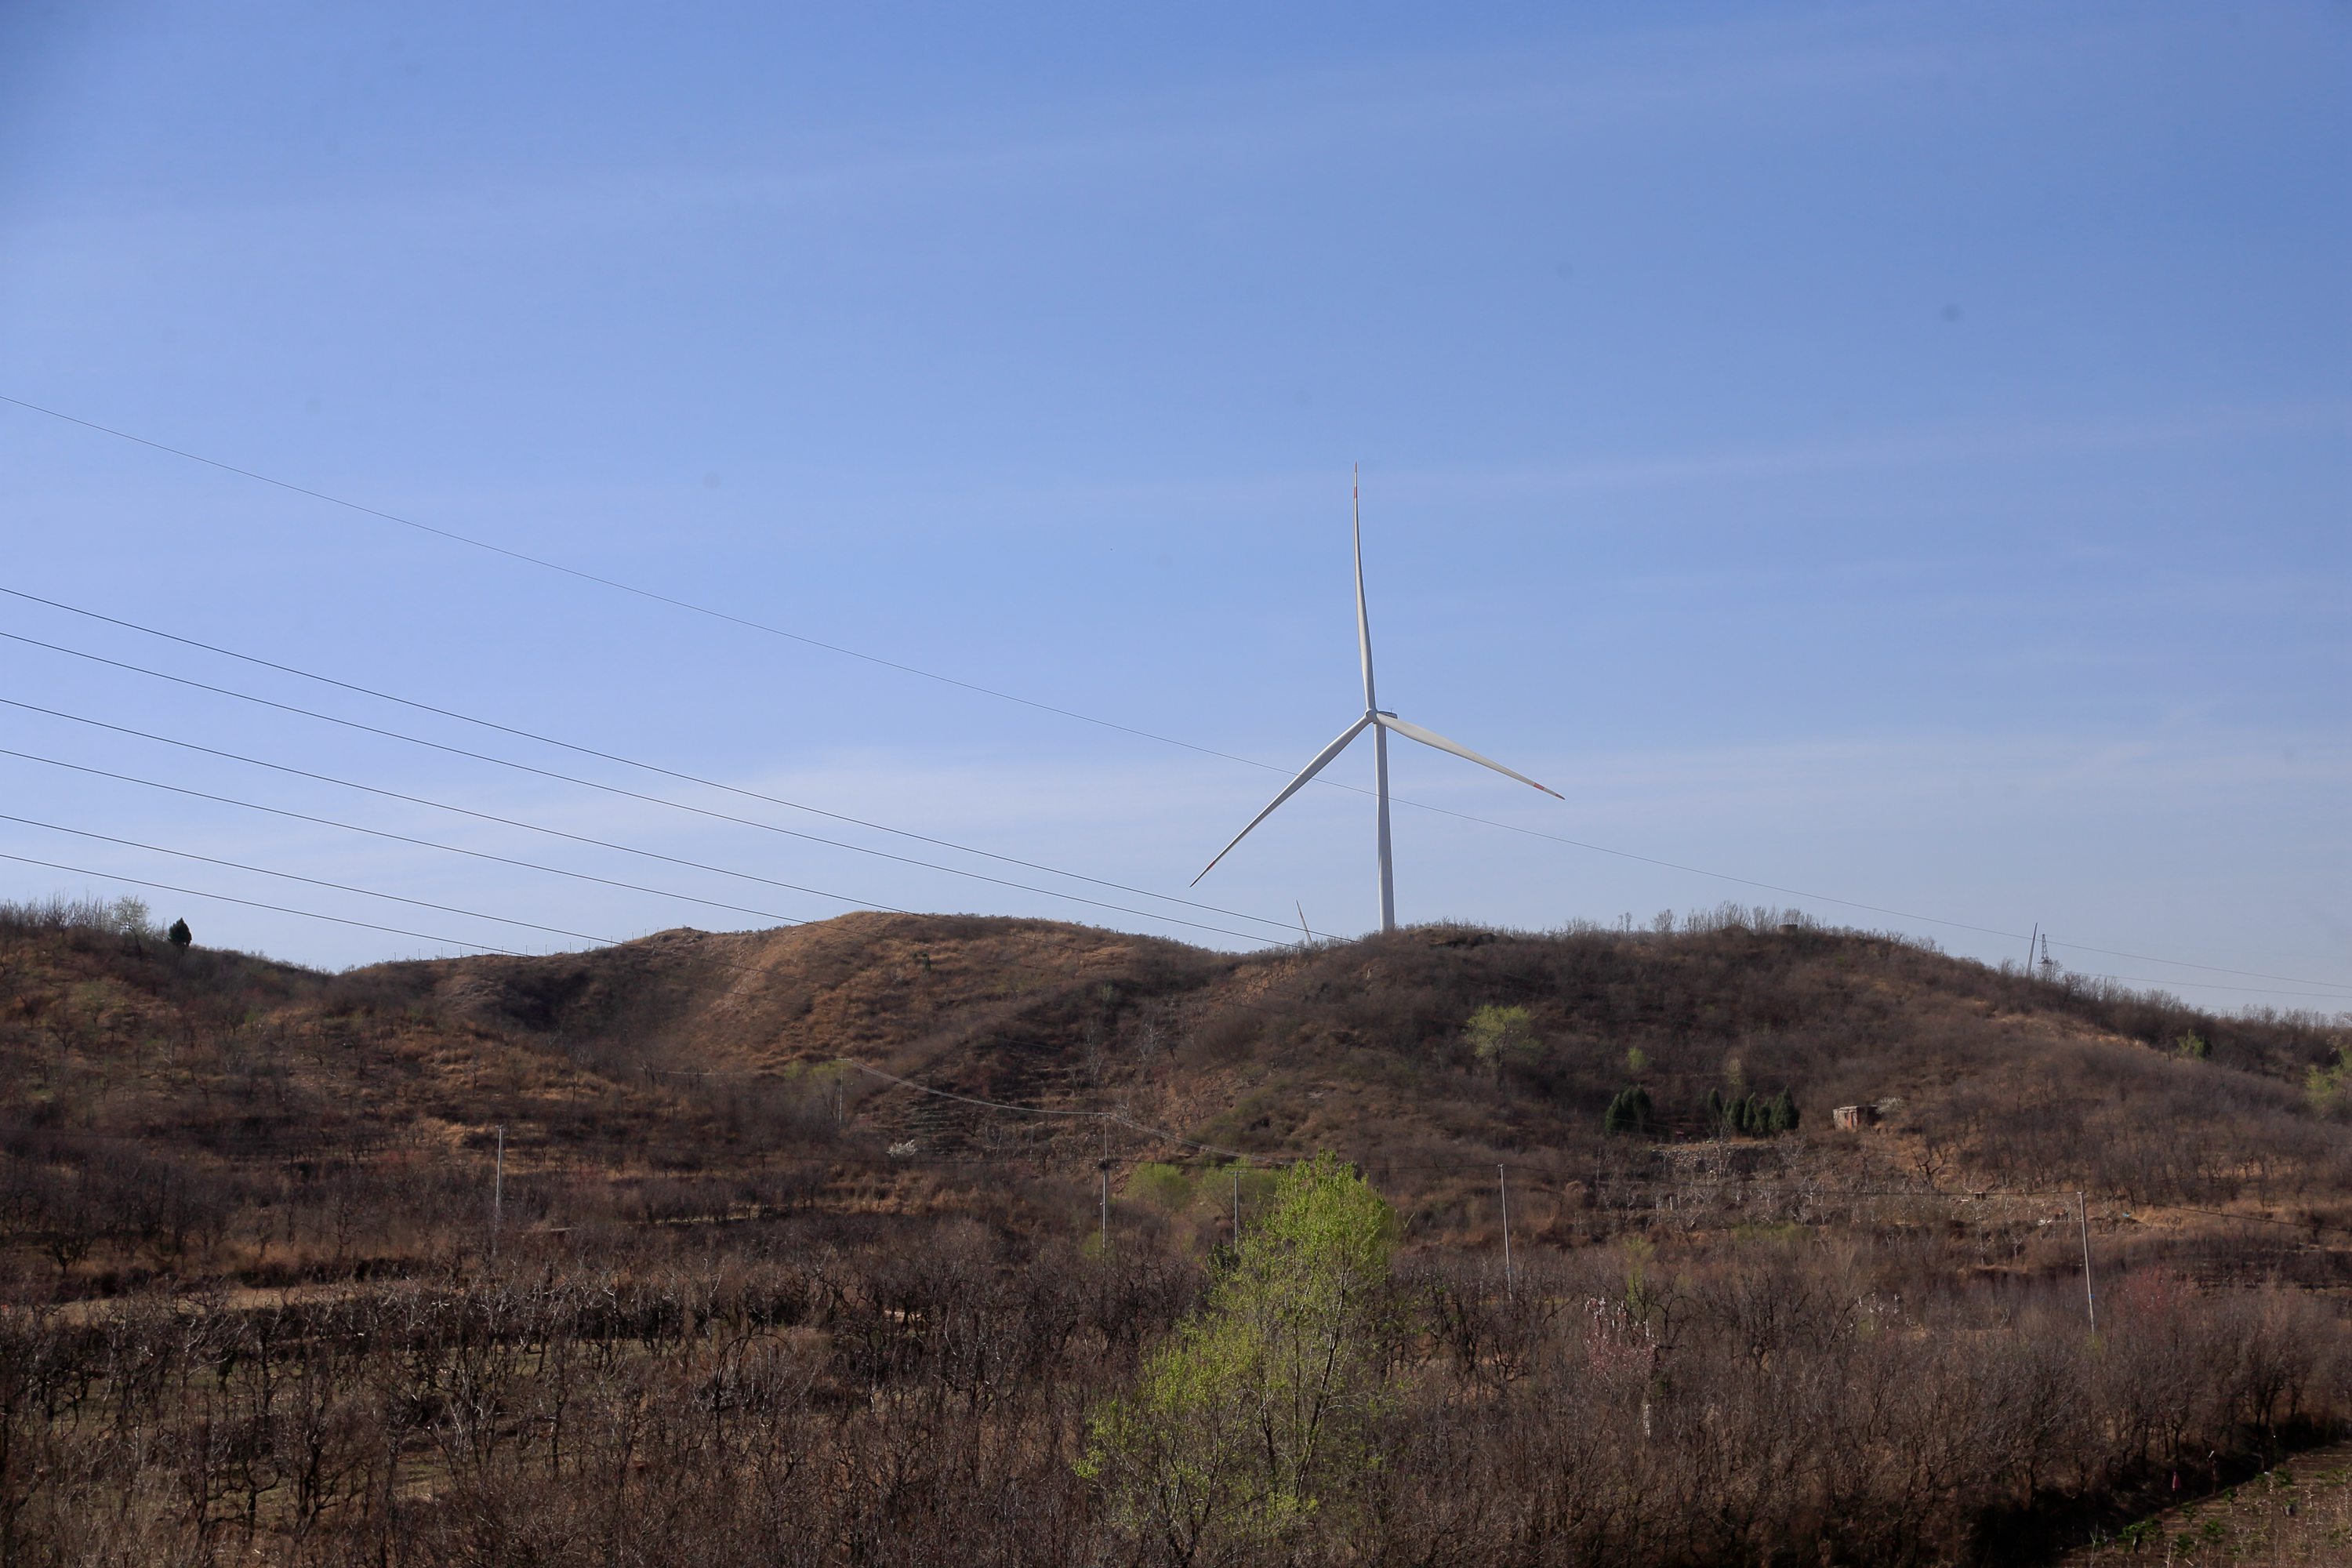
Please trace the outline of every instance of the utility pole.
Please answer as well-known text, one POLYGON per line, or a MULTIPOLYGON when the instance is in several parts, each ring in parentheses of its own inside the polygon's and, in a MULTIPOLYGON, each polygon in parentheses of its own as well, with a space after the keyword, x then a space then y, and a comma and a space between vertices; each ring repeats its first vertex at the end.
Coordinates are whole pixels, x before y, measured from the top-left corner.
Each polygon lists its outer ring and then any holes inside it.
POLYGON ((1511 1246, 1507 1194, 1507 1184, 1506 1166, 1497 1163, 1498 1188, 1500 1198, 1506 1273, 1507 1299, 1515 1300, 1515 1284, 1511 1246))
POLYGON ((2030 931, 2027 962, 2025 972, 2027 978, 2032 978, 2034 973, 2036 954, 2040 933, 2037 920, 2030 931))
POLYGON ((503 1125, 496 1129, 497 1141, 494 1165, 494 1191, 490 1251, 492 1258, 496 1258, 502 1219, 503 1177, 503 1125))
POLYGON ((2081 1228, 2086 1306, 2090 1330, 2096 1333, 2095 1300, 2093 1284, 2091 1251, 2087 1226, 2087 1206, 2085 1194, 2078 1189, 2078 1214, 2081 1228))
POLYGON ((1100 1182, 1100 1237, 1103 1249, 1108 1250, 1110 1211, 1109 1176, 1111 1165, 1108 1150, 1109 1123, 1106 1119, 1102 1124, 1102 1151, 1098 1164, 1100 1182))
POLYGON ((1234 1245, 1237 1249, 1241 1237, 1241 1212, 1238 1176, 1240 1167, 1237 1162, 1232 1171, 1233 1213, 1233 1236, 1234 1245))

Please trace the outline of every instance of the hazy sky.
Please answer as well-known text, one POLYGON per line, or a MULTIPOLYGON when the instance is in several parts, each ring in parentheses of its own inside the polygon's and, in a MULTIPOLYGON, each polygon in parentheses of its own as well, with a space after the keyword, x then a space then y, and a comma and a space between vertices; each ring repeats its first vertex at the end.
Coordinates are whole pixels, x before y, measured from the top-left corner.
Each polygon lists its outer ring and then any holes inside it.
MULTIPOLYGON (((1399 913, 1530 926, 1760 900, 2014 957, 2035 921, 2065 942, 2294 978, 2299 984, 2061 948, 2073 967, 2165 982, 2214 1005, 2352 1006, 2352 7, 2102 5, 1458 7, 563 6, 0 6, 0 394, 807 637, 1289 770, 1360 708, 1348 571, 1349 465, 1362 463, 1368 577, 1385 704, 1555 785, 1565 805, 1432 752, 1394 753, 1402 795, 1575 844, 1401 806, 1399 913), (1780 894, 1579 844, 1961 923, 1943 926, 1780 894)), ((0 585, 960 844, 1172 894, 1280 786, 1281 775, 693 615, 0 404, 0 585)), ((1049 913, 1229 944, 1276 927, 1143 900, 654 778, 5 598, 0 629, 746 816, 1157 912, 1114 911, 667 810, 0 641, 0 697, 896 908, 1049 913)), ((597 936, 768 921, 0 757, 0 811, 597 936)), ((844 901, 531 833, 7 708, 0 747, 788 916, 825 917, 844 901)), ((1374 921, 1370 801, 1318 787, 1283 809, 1191 896, 1246 914, 1353 933, 1374 921)), ((564 938, 0 821, 0 851, 449 937, 537 950, 564 938)), ((332 965, 437 950, 434 942, 151 890, 204 940, 332 965)), ((117 891, 110 879, 0 861, 0 893, 117 891)), ((1367 742, 1328 776, 1369 784, 1367 742)))

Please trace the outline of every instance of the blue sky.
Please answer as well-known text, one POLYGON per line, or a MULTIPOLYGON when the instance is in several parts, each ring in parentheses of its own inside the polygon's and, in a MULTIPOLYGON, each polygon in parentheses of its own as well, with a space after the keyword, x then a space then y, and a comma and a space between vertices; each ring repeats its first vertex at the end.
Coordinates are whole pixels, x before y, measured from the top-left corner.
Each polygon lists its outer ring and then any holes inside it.
MULTIPOLYGON (((1436 8, 497 8, 114 5, 0 11, 0 394, 828 642, 1287 769, 1304 762, 1358 707, 1347 569, 1348 468, 1362 463, 1369 583, 1386 704, 1554 784, 1564 805, 1429 752, 1395 756, 1401 795, 1553 837, 1959 923, 1897 920, 1404 807, 1398 821, 1400 914, 1536 926, 1762 899, 2004 956, 2036 921, 2068 942, 2323 983, 2289 984, 2065 949, 2076 968, 2168 982, 2206 1004, 2336 1007, 2352 999, 2352 11, 2339 5, 1436 8)), ((1150 889, 1176 893, 1280 777, 659 605, 0 404, 0 584, 836 811, 1150 889)), ((893 907, 1048 913, 1238 945, 1124 893, 1129 915, 667 811, 3 643, 0 696, 893 907)), ((760 921, 0 758, 6 813, 603 936, 760 921)), ((510 829, 7 709, 7 748, 804 918, 845 904, 510 829)), ((1314 788, 1258 831, 1193 896, 1344 933, 1372 923, 1369 802, 1314 788)), ((11 600, 0 629, 572 772, 554 753, 11 600)), ((560 939, 0 822, 0 851, 506 946, 560 939)), ((421 941, 152 892, 208 939, 329 965, 434 949, 421 941)), ((110 880, 0 862, 0 891, 111 890, 110 880)), ((653 793, 808 828, 807 818, 667 784, 653 793)), ((1361 743, 1333 776, 1369 782, 1361 743)))

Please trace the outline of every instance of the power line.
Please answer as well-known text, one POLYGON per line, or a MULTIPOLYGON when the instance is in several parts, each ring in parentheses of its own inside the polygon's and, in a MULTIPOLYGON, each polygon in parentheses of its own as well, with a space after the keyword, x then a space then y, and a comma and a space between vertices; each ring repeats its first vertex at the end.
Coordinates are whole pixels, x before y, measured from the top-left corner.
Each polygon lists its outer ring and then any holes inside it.
MULTIPOLYGON (((348 500, 0 393, 1 402, 368 516, 678 609, 1065 718, 1264 770, 1286 774, 1294 770, 919 668, 590 572, 348 500)), ((2014 938, 2016 933, 1821 895, 1591 844, 1392 795, 1397 803, 1590 850, 1796 897, 1994 935, 2014 938)), ((1335 779, 1330 785, 1360 794, 1371 793, 1335 779)))
MULTIPOLYGON (((769 878, 451 805, 67 712, 0 697, 0 704, 318 782, 618 852, 895 913, 909 912, 769 878)), ((0 754, 283 816, 534 869, 795 923, 806 923, 791 917, 620 881, 346 823, 0 747, 0 754)), ((2138 977, 2090 973, 2083 978, 2305 997, 2311 1000, 2337 1000, 2336 995, 2229 985, 2203 981, 2140 981, 2138 977)))
POLYGON ((871 1076, 930 1096, 983 1108, 1046 1117, 1090 1119, 1120 1126, 1197 1150, 1245 1162, 1255 1162, 1258 1156, 1188 1139, 1166 1130, 1139 1122, 1119 1112, 1086 1110, 1059 1110, 1019 1106, 940 1089, 888 1073, 849 1058, 842 1058, 846 1064, 871 1076))
MULTIPOLYGON (((283 871, 0 813, 0 819, 79 837, 394 902, 536 930, 611 947, 625 946, 623 939, 574 931, 283 871)), ((528 958, 553 956, 390 927, 140 879, 111 871, 100 871, 2 852, 2 858, 307 918, 387 931, 507 956, 528 958)), ((767 974, 763 967, 715 957, 704 960, 717 967, 751 974, 767 974)))
MULTIPOLYGON (((742 871, 709 864, 550 827, 519 819, 479 811, 402 792, 394 791, 242 754, 93 719, 86 716, 0 697, 0 704, 130 736, 289 774, 404 802, 425 806, 500 825, 522 829, 620 852, 664 861, 688 868, 762 883, 890 913, 908 913, 905 910, 837 893, 791 883, 742 871)), ((1157 915, 1150 911, 1129 910, 1122 906, 1098 905, 1149 919, 1163 920, 1217 931, 1249 941, 1263 940, 1246 933, 1181 920, 1171 916, 1157 915)), ((808 837, 766 825, 750 822, 746 819, 728 817, 724 820, 742 822, 746 826, 769 827, 771 831, 788 834, 793 837, 808 837)), ((1051 896, 1069 898, 1080 902, 1100 904, 1097 900, 1087 900, 1076 895, 1053 893, 1050 889, 1027 889, 1051 896)), ((677 804, 661 802, 656 797, 635 795, 635 792, 616 791, 614 792, 656 804, 677 804)), ((47 762, 51 760, 0 748, 6 754, 22 756, 33 761, 47 762)), ((355 827, 348 824, 328 823, 329 825, 362 832, 374 832, 378 830, 355 827)), ((252 804, 224 797, 208 795, 205 797, 248 806, 252 804)), ((120 774, 106 774, 133 783, 147 784, 152 783, 120 774)), ((678 806, 679 809, 714 816, 723 815, 703 812, 692 806, 678 806)), ((252 809, 274 811, 278 808, 254 805, 252 809)), ((205 792, 184 790, 179 793, 201 795, 205 792)), ((306 819, 326 823, 327 819, 311 817, 306 819)), ((159 785, 153 787, 175 789, 179 786, 159 785)), ((56 763, 60 766, 74 767, 79 765, 68 763, 56 763)), ((595 785, 592 782, 589 787, 608 788, 613 786, 595 785)), ((984 880, 998 881, 1002 879, 983 877, 984 880)), ((89 772, 103 773, 104 770, 84 769, 89 772)), ((554 870, 551 868, 532 867, 537 869, 554 870)), ((526 866, 530 863, 516 861, 511 863, 526 866)), ((454 852, 473 854, 477 852, 458 850, 454 852)), ((433 847, 446 848, 451 847, 434 845, 433 847)), ((383 835, 392 837, 404 837, 397 835, 383 835)), ((303 814, 283 813, 291 816, 299 816, 303 814)), ((977 872, 961 875, 979 876, 977 872)), ((6 637, 12 634, 0 633, 0 637, 6 637)), ((1008 886, 1022 886, 1018 884, 1004 883, 1008 886)), ((570 874, 556 870, 559 875, 570 874)), ((491 858, 505 858, 499 857, 486 857, 491 858)), ((407 840, 421 843, 425 841, 407 840)), ((740 906, 719 906, 732 908, 740 906)), ((615 883, 619 886, 630 885, 615 883)))
POLYGON ((886 825, 749 789, 397 695, 2 585, 0 593, 100 622, 425 712, 707 787, 874 830, 1087 883, 1288 930, 1288 921, 1272 920, 1179 896, 1166 894, 886 825))
POLYGON ((341 821, 2 747, 1 755, 291 819, 550 874, 774 921, 789 925, 807 924, 804 919, 662 889, 658 889, 341 821))
MULTIPOLYGON (((307 876, 11 815, 0 812, 0 820, 295 882, 537 931, 610 947, 622 946, 624 939, 578 931, 307 876)), ((716 959, 718 966, 752 973, 765 973, 759 966, 716 959)), ((488 949, 504 952, 512 950, 488 949)))
POLYGON ((616 939, 428 901, 289 872, 10 815, 0 812, 0 820, 239 870, 438 911, 457 914, 604 945, 616 945, 616 939))
MULTIPOLYGON (((346 510, 702 616, 1064 718, 1270 772, 1287 775, 1291 769, 953 677, 636 585, 385 510, 1 393, 2 403, 346 510)), ((1619 858, 1821 903, 2010 940, 2020 940, 2022 933, 1832 896, 1594 844, 1391 795, 1395 804, 1619 858)), ((2262 978, 2285 977, 2060 942, 2061 945, 2171 965, 2262 978)), ((1317 779, 1317 783, 1364 795, 1371 792, 1336 779, 1317 779)))
POLYGON ((1252 766, 1282 772, 1288 770, 956 678, 792 631, 393 513, 0 393, 2 402, 252 480, 488 552, 707 617, 1045 712, 1252 766))
MULTIPOLYGON (((398 732, 10 632, 0 631, 0 637, 265 707, 286 711, 321 721, 628 797, 678 810, 719 817, 720 820, 753 826, 824 845, 895 860, 925 868, 990 881, 1024 891, 1035 892, 1047 897, 1058 897, 1150 919, 1162 919, 1194 928, 1242 937, 1243 940, 1262 942, 1268 940, 1257 936, 1084 898, 1085 897, 988 877, 984 874, 939 865, 715 812, 398 732)), ((862 826, 1148 897, 1287 929, 1287 923, 1072 872, 1045 864, 998 855, 933 837, 887 826, 782 798, 719 783, 654 764, 551 738, 493 721, 474 717, 298 669, 291 666, 234 652, 0 585, 0 593, 66 610, 72 613, 457 720, 748 797, 801 810, 862 826)), ((2334 982, 2253 972, 2058 941, 2054 945, 2108 955, 2191 968, 2205 972, 2273 980, 2305 985, 2318 985, 2331 989, 2323 993, 2280 992, 2270 988, 2229 986, 2208 982, 2161 980, 2148 977, 2094 975, 2094 978, 2111 979, 2134 984, 2185 985, 2261 994, 2302 995, 2312 999, 2332 999, 2336 995, 2352 993, 2352 988, 2337 986, 2334 982)), ((1847 902, 1763 883, 1749 884, 1793 896, 1829 902, 1847 902)), ((1852 906, 1916 920, 1935 919, 1868 905, 1852 906)), ((1651 860, 1650 863, 1684 870, 1696 869, 1664 860, 1651 860)), ((1974 926, 1966 928, 1995 935, 2015 935, 1974 926)), ((1538 834, 1537 836, 1555 838, 1559 843, 1578 844, 1558 836, 1538 834)), ((1522 832, 1533 831, 1495 822, 1490 825, 1522 832)), ((1310 937, 1331 937, 1333 934, 1307 930, 1310 937)), ((1487 818, 1466 817, 1465 820, 1486 822, 1487 818)), ((1430 807, 1428 809, 1444 812, 1444 808, 1430 807)), ((1579 844, 1582 847, 1597 847, 1579 844)), ((1703 875, 1721 875, 1701 872, 1703 875)))
MULTIPOLYGON (((2339 991, 2347 989, 2333 982, 2264 973, 2103 948, 2050 938, 2050 945, 2080 951, 2195 969, 2210 973, 2220 973, 2246 977, 2281 980, 2294 984, 2327 986, 2339 991)), ((2197 984, 2201 983, 2164 981, 2151 984, 2197 984)), ((2212 987, 2226 989, 2257 989, 2239 987, 2212 987)))
MULTIPOLYGON (((802 634, 424 522, 0 393, 2 402, 331 505, 691 613, 1024 707, 1268 772, 1289 774, 1292 769, 1038 700, 802 634)), ((1599 853, 1797 898, 2014 940, 2018 933, 1815 893, 1592 844, 1391 795, 1397 804, 1599 853)), ((1314 781, 1362 795, 1372 793, 1338 780, 1314 781)))
MULTIPOLYGON (((2123 975, 2093 972, 2074 972, 2085 978, 2107 980, 2127 984, 2221 990, 2237 993, 2296 997, 2325 1001, 2352 1001, 2352 994, 2345 991, 2296 991, 2270 987, 2253 987, 2201 981, 2123 975)), ((2309 984, 2326 984, 2323 982, 2305 982, 2309 984)), ((2234 974, 2244 972, 2221 971, 2234 974)))
MULTIPOLYGON (((1530 1185, 1556 1195, 1566 1187, 1648 1188, 1674 1187, 1673 1196, 1701 1187, 1736 1187, 1739 1193, 1827 1199, 1901 1199, 1957 1205, 2000 1197, 2023 1203, 2064 1204, 2074 1196, 2072 1190, 1980 1189, 1961 1193, 1932 1189, 1840 1187, 1777 1184, 1678 1184, 1654 1178, 1597 1173, 1589 1177, 1567 1174, 1550 1166, 1506 1162, 1506 1167, 1530 1185)), ((1062 1156, 1043 1150, 1010 1154, 901 1153, 837 1147, 820 1154, 757 1156, 748 1168, 753 1173, 862 1165, 880 1168, 1053 1166, 1092 1172, 1101 1164, 1098 1155, 1062 1156)), ((2183 1214, 2226 1221, 2308 1232, 2352 1236, 2352 1226, 2137 1199, 2128 1193, 2102 1199, 2126 1213, 2183 1214)), ((1495 1169, 1495 1161, 1467 1156, 1457 1160, 1398 1162, 1369 1157, 1350 1162, 1375 1177, 1407 1172, 1486 1172, 1495 1169)), ((152 1149, 159 1141, 155 1134, 75 1129, 47 1131, 42 1135, 48 1148, 69 1152, 89 1143, 129 1144, 152 1149)), ((623 1175, 613 1165, 575 1160, 541 1161, 518 1170, 518 1180, 623 1175)), ((217 1158, 300 1158, 282 1144, 257 1150, 205 1149, 217 1158)), ((1210 1163, 1177 1158, 1157 1163, 1213 1172, 1230 1168, 1230 1158, 1210 1163)), ((1232 1159, 1281 1164, 1302 1163, 1312 1155, 1292 1154, 1279 1157, 1237 1153, 1232 1159)), ((517 1145, 523 1154, 544 1154, 548 1145, 517 1145)), ((644 1068, 656 1074, 700 1076, 677 1069, 644 1068)), ((379 1152, 381 1142, 358 1148, 356 1152, 379 1152)), ((344 1139, 355 1129, 337 1129, 344 1139)))
POLYGON ((397 928, 167 884, 110 871, 101 871, 0 851, 0 859, 60 870, 188 896, 409 937, 486 952, 520 957, 540 956, 526 952, 397 928))
POLYGON ((848 896, 527 822, 337 777, 2 697, 0 704, 159 743, 399 801, 599 847, 780 888, 888 913, 911 912, 848 896))
POLYGON ((1043 896, 1261 942, 1269 939, 1169 914, 1116 904, 1080 894, 1025 884, 972 870, 939 864, 665 798, 310 710, 1 630, 3 638, 341 727, 676 811, 1043 896))

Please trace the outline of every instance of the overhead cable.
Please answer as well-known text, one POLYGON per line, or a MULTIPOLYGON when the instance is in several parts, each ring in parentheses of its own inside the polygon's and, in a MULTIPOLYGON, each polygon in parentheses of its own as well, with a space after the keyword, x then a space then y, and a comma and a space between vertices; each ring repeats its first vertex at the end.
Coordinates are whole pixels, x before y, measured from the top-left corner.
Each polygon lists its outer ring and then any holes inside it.
POLYGON ((290 819, 627 890, 762 918, 791 925, 808 923, 802 918, 642 885, 366 826, 6 748, 0 748, 1 755, 290 819))
POLYGON ((613 945, 616 939, 434 902, 200 854, 0 812, 0 820, 50 831, 322 888, 550 933, 602 945, 613 945))
POLYGON ((2 594, 204 651, 415 710, 702 786, 1001 862, 1176 904, 1287 929, 1291 923, 1066 869, 829 810, 415 700, 2 585, 2 594))
POLYGON ((728 867, 713 865, 442 802, 143 731, 0 696, 0 704, 128 736, 402 802, 698 870, 763 884, 889 913, 911 912, 728 867))
MULTIPOLYGON (((734 868, 694 860, 406 794, 2 697, 0 704, 193 752, 375 795, 598 847, 893 913, 912 912, 734 868)), ((625 882, 318 816, 1 747, 5 755, 246 808, 529 868, 795 923, 805 922, 769 911, 625 882)), ((2334 1001, 2345 998, 2342 992, 2284 991, 2275 987, 2244 987, 2207 981, 2170 980, 2089 973, 2084 978, 2334 1001)), ((2296 984, 2326 985, 2326 982, 2301 981, 2296 984)), ((1227 931, 1246 941, 1248 933, 1227 931)))
POLYGON ((518 957, 540 956, 527 952, 413 931, 173 885, 112 871, 102 871, 0 851, 0 859, 69 872, 192 897, 404 936, 485 952, 518 957))
POLYGON ((3 638, 320 721, 683 813, 1046 897, 1262 942, 1270 939, 1167 913, 1125 906, 1068 891, 1023 883, 969 869, 936 863, 669 799, 314 710, 2 630, 3 638))
MULTIPOLYGON (((1265 771, 1289 774, 1289 768, 1003 690, 803 634, 412 519, 0 393, 1 402, 358 513, 684 611, 1040 711, 1265 771)), ((2021 941, 2023 934, 1797 889, 1572 839, 1391 795, 1391 802, 1595 852, 1801 899, 2021 941)), ((1363 795, 1373 793, 1335 779, 1316 781, 1363 795)))
MULTIPOLYGON (((683 611, 1076 721, 1286 775, 1293 769, 1019 695, 803 634, 397 514, 2 393, 1 403, 358 513, 683 611)), ((1805 890, 1579 840, 1392 795, 1392 803, 1604 855, 1794 898, 2008 940, 2025 940, 2023 933, 1805 890)), ((2177 966, 2262 978, 2292 978, 2053 940, 2054 945, 2177 966)), ((1366 796, 1373 793, 1332 778, 1314 781, 1366 796)), ((2295 984, 2336 984, 2296 980, 2295 984)))

